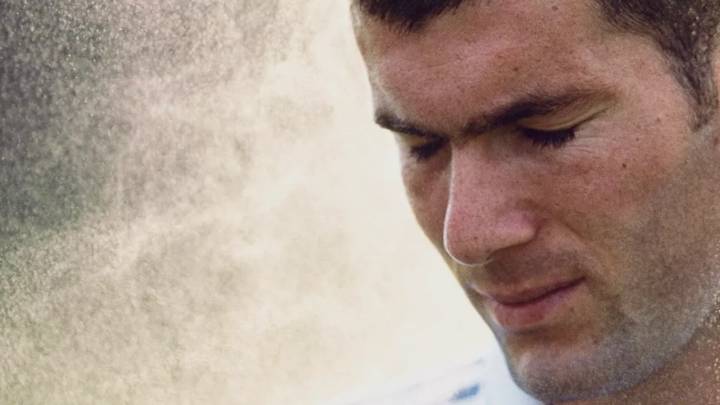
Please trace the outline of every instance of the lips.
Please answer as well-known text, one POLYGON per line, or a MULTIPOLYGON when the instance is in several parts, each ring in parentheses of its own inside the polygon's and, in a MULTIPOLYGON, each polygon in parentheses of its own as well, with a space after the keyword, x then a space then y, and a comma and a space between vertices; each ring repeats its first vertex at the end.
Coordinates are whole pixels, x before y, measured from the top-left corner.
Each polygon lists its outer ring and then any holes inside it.
POLYGON ((511 306, 519 306, 531 303, 550 295, 558 291, 580 283, 583 279, 570 280, 572 281, 557 282, 534 288, 526 289, 516 293, 499 293, 495 294, 487 293, 480 293, 501 304, 511 306))
POLYGON ((585 280, 580 279, 547 283, 541 286, 508 293, 478 293, 487 298, 487 306, 496 323, 508 333, 524 333, 545 326, 559 319, 573 307, 573 301, 577 299, 581 286, 585 280))

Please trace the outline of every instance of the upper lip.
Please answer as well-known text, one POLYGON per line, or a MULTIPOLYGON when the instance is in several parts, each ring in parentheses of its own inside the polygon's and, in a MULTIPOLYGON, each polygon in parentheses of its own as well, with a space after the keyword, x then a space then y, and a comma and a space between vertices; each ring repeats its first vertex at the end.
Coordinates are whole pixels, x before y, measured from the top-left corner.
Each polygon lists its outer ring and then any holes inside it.
POLYGON ((573 286, 582 282, 584 278, 577 278, 569 280, 550 282, 537 287, 526 288, 514 291, 506 291, 482 292, 475 289, 480 295, 487 297, 503 305, 521 305, 538 299, 561 289, 573 286))

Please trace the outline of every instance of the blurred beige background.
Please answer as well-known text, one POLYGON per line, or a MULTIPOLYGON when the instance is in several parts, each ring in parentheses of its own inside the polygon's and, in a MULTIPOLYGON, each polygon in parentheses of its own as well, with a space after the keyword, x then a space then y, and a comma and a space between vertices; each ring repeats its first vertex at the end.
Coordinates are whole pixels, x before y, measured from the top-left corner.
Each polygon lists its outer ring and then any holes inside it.
MULTIPOLYGON (((0 402, 31 404, 314 404, 371 392, 394 381, 472 359, 487 344, 490 335, 416 225, 402 191, 393 137, 373 126, 368 84, 352 35, 346 1, 209 1, 185 3, 166 0, 143 3, 67 0, 48 13, 41 5, 30 13, 21 2, 10 2, 36 23, 39 15, 51 15, 34 29, 0 37, 9 43, 27 33, 28 43, 39 44, 64 32, 89 53, 78 52, 75 62, 42 49, 24 59, 44 58, 62 67, 47 87, 55 117, 42 129, 43 139, 64 139, 43 149, 63 166, 74 165, 58 182, 63 191, 76 182, 84 197, 56 214, 64 218, 74 211, 73 221, 18 221, 3 247, 0 319, 0 402), (75 30, 94 33, 85 39, 74 36, 75 30)), ((62 205, 56 194, 30 193, 53 208, 62 205)), ((51 166, 42 178, 59 176, 51 166)))
MULTIPOLYGON (((276 291, 293 304, 273 306, 273 293, 265 296, 278 322, 288 326, 277 330, 282 337, 283 372, 280 378, 272 371, 260 379, 279 382, 278 396, 271 401, 313 403, 347 391, 361 393, 427 371, 466 361, 480 351, 490 336, 441 261, 414 222, 401 185, 393 136, 373 126, 370 96, 365 73, 353 40, 347 3, 315 1, 304 7, 286 60, 266 67, 264 81, 284 105, 291 105, 292 113, 280 112, 279 116, 288 121, 287 135, 257 155, 263 175, 251 179, 259 205, 270 196, 275 203, 273 226, 260 232, 270 241, 285 232, 293 235, 276 254, 278 274, 289 271, 295 275, 296 291, 276 291)), ((279 120, 275 112, 262 120, 272 126, 279 120)), ((261 100, 269 106, 277 101, 261 100)), ((273 284, 274 275, 266 279, 273 284)))

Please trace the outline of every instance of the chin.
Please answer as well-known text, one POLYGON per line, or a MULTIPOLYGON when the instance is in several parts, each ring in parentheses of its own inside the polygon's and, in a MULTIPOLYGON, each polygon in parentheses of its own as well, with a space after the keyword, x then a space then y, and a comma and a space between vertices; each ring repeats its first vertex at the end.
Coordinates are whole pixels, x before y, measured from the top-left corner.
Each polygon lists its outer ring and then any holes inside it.
POLYGON ((634 384, 630 380, 623 379, 613 382, 598 373, 597 369, 588 368, 577 364, 572 364, 562 368, 558 368, 546 365, 529 369, 516 369, 510 367, 513 378, 520 388, 530 395, 544 403, 553 404, 582 400, 595 399, 611 395, 629 388, 634 384))
POLYGON ((527 393, 545 403, 556 404, 573 401, 595 399, 610 396, 627 390, 643 382, 661 366, 664 360, 645 356, 642 349, 626 342, 620 344, 607 337, 604 342, 583 346, 554 348, 550 345, 536 347, 531 350, 508 355, 506 349, 506 357, 511 374, 516 383, 527 393))

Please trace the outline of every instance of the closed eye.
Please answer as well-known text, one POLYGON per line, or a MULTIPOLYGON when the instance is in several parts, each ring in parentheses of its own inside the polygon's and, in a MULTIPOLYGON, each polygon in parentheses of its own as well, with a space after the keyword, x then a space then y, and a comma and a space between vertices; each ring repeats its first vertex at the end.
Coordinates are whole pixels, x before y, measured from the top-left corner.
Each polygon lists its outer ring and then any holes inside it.
POLYGON ((438 153, 446 144, 447 140, 444 138, 436 137, 438 138, 433 138, 426 142, 422 144, 410 147, 410 153, 413 158, 418 161, 424 161, 428 160, 438 153))
POLYGON ((552 147, 555 148, 559 148, 563 146, 574 139, 576 134, 576 127, 566 129, 549 131, 527 128, 520 128, 521 135, 532 142, 533 145, 542 148, 552 147))
MULTIPOLYGON (((559 148, 563 146, 574 139, 576 135, 576 127, 565 129, 548 131, 529 128, 520 128, 519 130, 521 135, 528 140, 535 146, 542 149, 550 147, 559 148)), ((418 161, 425 161, 430 159, 438 153, 447 143, 447 139, 440 137, 434 137, 419 145, 411 146, 410 153, 413 158, 418 161)))

